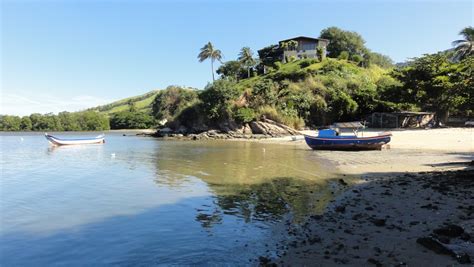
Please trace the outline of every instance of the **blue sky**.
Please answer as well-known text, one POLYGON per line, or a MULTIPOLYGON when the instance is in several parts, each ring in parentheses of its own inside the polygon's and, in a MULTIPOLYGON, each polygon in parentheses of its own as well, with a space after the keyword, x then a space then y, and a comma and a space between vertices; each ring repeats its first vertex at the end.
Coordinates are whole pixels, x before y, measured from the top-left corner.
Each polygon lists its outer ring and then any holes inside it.
POLYGON ((364 38, 367 46, 374 51, 388 55, 398 63, 409 58, 450 48, 451 41, 461 38, 457 34, 462 28, 473 24, 473 1, 410 1, 406 0, 390 1, 229 1, 139 1, 86 0, 24 1, 1 0, 1 53, 2 107, 0 113, 24 115, 34 112, 58 112, 63 110, 74 111, 172 85, 181 85, 202 88, 211 80, 210 62, 199 63, 196 57, 200 48, 209 40, 224 53, 224 60, 235 59, 241 47, 248 46, 255 51, 279 40, 301 35, 317 37, 322 29, 332 26, 359 32, 364 38))

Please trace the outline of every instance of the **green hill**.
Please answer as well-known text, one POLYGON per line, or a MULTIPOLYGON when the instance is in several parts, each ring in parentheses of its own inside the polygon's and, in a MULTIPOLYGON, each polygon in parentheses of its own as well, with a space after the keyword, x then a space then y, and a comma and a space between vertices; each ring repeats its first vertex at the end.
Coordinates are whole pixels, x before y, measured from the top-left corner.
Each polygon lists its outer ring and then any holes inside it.
POLYGON ((151 106, 156 96, 160 90, 154 90, 144 94, 132 97, 126 98, 104 105, 88 109, 88 110, 97 111, 109 115, 111 115, 119 112, 128 110, 130 108, 130 104, 133 104, 138 111, 147 112, 147 113, 151 111, 151 106))

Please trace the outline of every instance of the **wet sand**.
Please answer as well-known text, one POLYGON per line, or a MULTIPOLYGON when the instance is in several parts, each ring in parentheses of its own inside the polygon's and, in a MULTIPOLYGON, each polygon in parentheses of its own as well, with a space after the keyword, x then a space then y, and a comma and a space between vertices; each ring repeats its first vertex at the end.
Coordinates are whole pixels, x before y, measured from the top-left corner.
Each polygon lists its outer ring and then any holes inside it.
MULTIPOLYGON (((271 254, 262 256, 259 260, 262 265, 273 264, 288 266, 331 266, 336 265, 357 266, 401 266, 410 265, 433 266, 443 266, 464 264, 470 267, 474 261, 474 168, 473 164, 474 156, 474 130, 467 128, 395 131, 390 148, 379 151, 358 152, 314 151, 318 157, 323 157, 334 163, 340 173, 344 173, 342 183, 346 188, 344 193, 335 198, 321 214, 309 216, 302 222, 295 223, 290 218, 280 226, 275 235, 281 245, 271 254), (360 179, 356 186, 345 185, 344 180, 350 177, 360 179)), ((307 149, 304 140, 291 141, 287 139, 262 141, 279 143, 293 146, 297 149, 307 149)))
POLYGON ((472 264, 474 257, 474 170, 466 170, 445 172, 410 174, 401 175, 383 179, 375 179, 351 188, 334 200, 322 214, 308 217, 303 223, 295 224, 289 218, 281 229, 280 246, 277 252, 278 257, 271 258, 263 256, 260 261, 266 263, 275 263, 279 265, 316 266, 348 265, 363 266, 367 265, 380 266, 418 265, 423 266, 446 266, 456 264, 472 264))

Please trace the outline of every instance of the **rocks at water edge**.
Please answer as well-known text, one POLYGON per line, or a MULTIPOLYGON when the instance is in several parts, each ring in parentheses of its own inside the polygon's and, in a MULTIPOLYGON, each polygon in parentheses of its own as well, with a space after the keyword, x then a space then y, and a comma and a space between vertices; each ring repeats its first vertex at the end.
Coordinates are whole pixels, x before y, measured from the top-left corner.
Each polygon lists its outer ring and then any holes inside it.
POLYGON ((195 127, 189 129, 181 125, 175 129, 167 127, 158 130, 153 136, 158 137, 165 137, 177 139, 203 140, 210 139, 259 139, 273 137, 277 137, 300 134, 297 130, 280 123, 264 118, 259 121, 254 121, 241 125, 237 124, 234 122, 225 122, 218 125, 214 128, 210 129, 206 126, 195 127))

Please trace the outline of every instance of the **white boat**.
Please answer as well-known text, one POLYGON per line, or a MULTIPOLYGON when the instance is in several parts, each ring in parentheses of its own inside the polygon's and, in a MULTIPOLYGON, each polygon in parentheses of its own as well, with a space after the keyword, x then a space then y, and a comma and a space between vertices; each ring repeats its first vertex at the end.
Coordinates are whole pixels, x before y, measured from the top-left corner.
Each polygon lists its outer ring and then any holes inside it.
POLYGON ((73 139, 62 139, 45 133, 45 137, 51 144, 56 145, 71 145, 92 144, 96 144, 105 143, 105 137, 103 134, 96 137, 91 138, 73 139))

